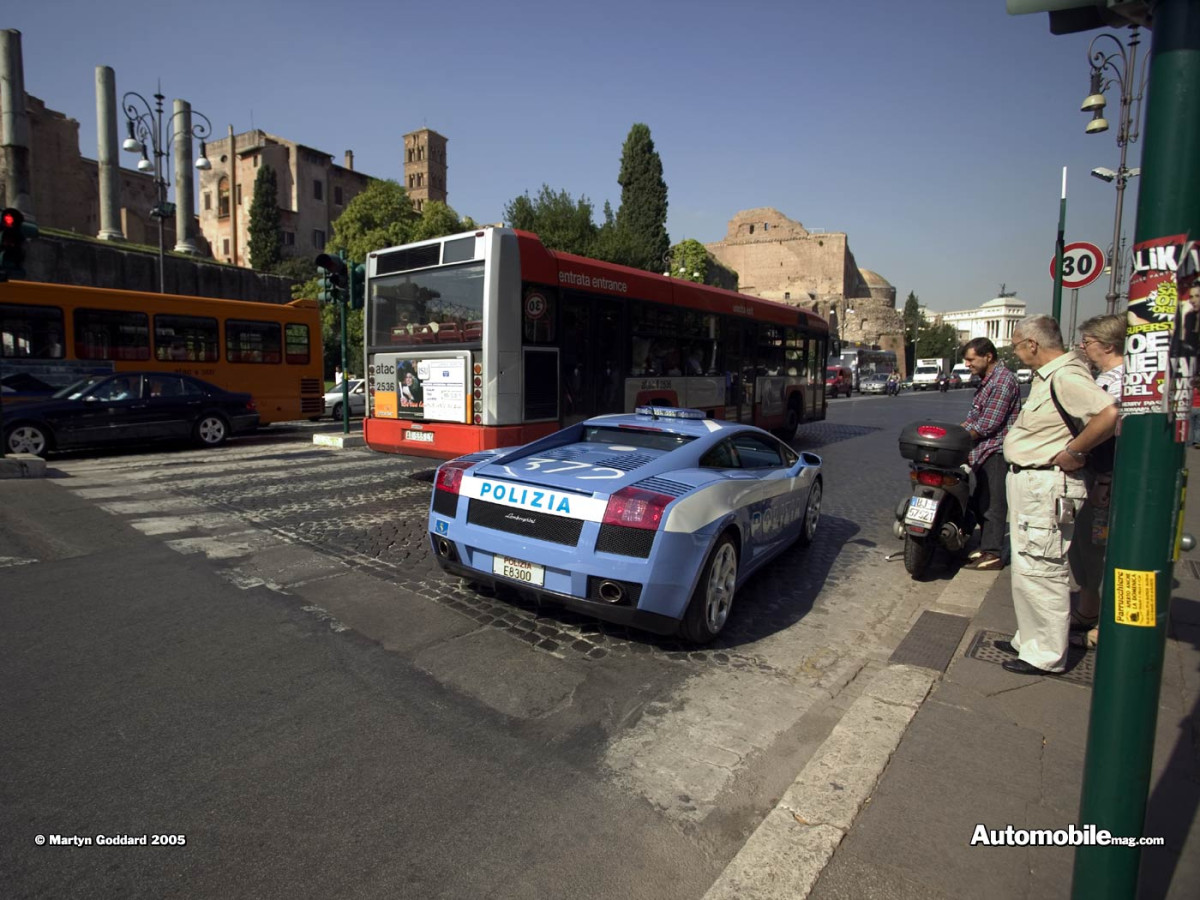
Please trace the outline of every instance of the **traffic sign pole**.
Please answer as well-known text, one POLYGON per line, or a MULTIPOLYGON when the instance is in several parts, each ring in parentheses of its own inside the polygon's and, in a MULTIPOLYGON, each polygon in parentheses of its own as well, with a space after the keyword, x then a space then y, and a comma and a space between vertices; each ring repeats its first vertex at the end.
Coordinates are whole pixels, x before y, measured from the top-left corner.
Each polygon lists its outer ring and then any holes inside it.
POLYGON ((1062 176, 1062 185, 1058 225, 1052 276, 1054 280, 1052 303, 1052 315, 1056 322, 1061 322, 1061 308, 1062 280, 1064 249, 1064 235, 1065 229, 1067 169, 1064 165, 1062 176))

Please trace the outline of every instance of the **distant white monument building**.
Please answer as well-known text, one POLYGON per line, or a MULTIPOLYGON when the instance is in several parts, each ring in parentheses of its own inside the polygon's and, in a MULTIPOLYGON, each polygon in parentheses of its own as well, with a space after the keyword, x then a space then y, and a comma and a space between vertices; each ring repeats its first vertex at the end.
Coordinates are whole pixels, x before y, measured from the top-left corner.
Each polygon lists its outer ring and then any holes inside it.
POLYGON ((961 343, 977 337, 987 337, 998 347, 1006 346, 1012 343, 1012 335, 1017 323, 1027 315, 1025 302, 1019 299, 1012 293, 1006 293, 1001 285, 1000 295, 977 308, 933 314, 938 322, 954 325, 961 343))

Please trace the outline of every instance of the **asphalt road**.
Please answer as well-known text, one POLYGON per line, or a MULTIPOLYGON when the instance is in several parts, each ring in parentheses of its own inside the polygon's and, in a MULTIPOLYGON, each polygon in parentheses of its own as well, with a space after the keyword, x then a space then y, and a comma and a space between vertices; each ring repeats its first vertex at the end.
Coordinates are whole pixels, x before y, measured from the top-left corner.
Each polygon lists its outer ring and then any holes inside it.
POLYGON ((892 560, 891 516, 908 479, 895 437, 912 418, 962 421, 971 394, 962 392, 834 400, 826 422, 805 427, 794 445, 824 456, 827 492, 819 540, 774 562, 738 595, 728 633, 703 650, 470 589, 441 574, 428 555, 424 532, 430 462, 312 447, 309 426, 276 429, 212 452, 179 449, 56 456, 46 482, 0 482, 0 754, 0 896, 701 897, 955 568, 947 563, 918 585, 892 560), (102 835, 184 835, 184 846, 39 846, 36 838, 102 835))

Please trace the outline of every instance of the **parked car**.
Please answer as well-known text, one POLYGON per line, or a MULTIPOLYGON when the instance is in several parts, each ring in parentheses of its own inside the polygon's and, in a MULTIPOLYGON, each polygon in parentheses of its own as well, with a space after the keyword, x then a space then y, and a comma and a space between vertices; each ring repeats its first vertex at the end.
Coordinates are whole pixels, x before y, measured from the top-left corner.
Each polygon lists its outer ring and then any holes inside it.
POLYGON ((849 369, 841 366, 828 366, 826 372, 826 396, 835 398, 840 394, 844 394, 847 398, 851 395, 853 388, 853 374, 849 369))
POLYGON ((4 416, 4 452, 44 454, 48 451, 121 442, 139 442, 166 439, 191 439, 208 448, 222 444, 229 436, 251 432, 258 428, 259 418, 251 394, 231 392, 191 376, 151 372, 124 372, 116 374, 86 377, 55 393, 50 399, 20 405, 4 416))
POLYGON ((736 592, 749 576, 796 541, 808 545, 817 531, 822 495, 821 458, 797 451, 762 429, 707 418, 701 410, 641 406, 636 413, 595 417, 522 447, 480 452, 445 463, 436 472, 428 528, 434 554, 443 569, 475 583, 509 586, 593 617, 701 643, 713 639, 725 627, 736 592))
POLYGON ((1026 384, 1032 382, 1033 372, 1031 368, 1018 368, 1015 373, 1016 381, 1020 384, 1026 384))
MULTIPOLYGON (((365 379, 351 379, 348 384, 349 392, 350 415, 359 417, 365 413, 366 400, 365 391, 365 379)), ((343 419, 343 384, 339 382, 324 395, 325 408, 324 414, 338 420, 343 419)))
POLYGON ((882 373, 878 373, 867 376, 860 383, 860 389, 863 394, 884 394, 886 391, 889 375, 882 373))

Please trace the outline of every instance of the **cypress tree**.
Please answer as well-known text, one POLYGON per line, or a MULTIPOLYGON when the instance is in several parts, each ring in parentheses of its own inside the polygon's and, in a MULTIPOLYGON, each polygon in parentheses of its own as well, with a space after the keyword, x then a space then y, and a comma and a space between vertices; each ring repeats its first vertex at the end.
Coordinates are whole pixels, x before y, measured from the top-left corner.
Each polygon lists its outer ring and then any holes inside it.
POLYGON ((616 230, 620 236, 619 244, 628 257, 620 262, 651 271, 662 271, 664 258, 670 247, 666 226, 668 200, 661 159, 656 151, 648 125, 636 123, 632 127, 624 144, 618 182, 622 187, 621 203, 616 215, 616 230))
POLYGON ((250 209, 248 232, 249 236, 249 256, 252 268, 258 271, 268 271, 280 263, 282 256, 282 231, 278 200, 276 175, 272 167, 264 164, 260 168, 255 180, 253 197, 250 209))

